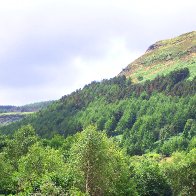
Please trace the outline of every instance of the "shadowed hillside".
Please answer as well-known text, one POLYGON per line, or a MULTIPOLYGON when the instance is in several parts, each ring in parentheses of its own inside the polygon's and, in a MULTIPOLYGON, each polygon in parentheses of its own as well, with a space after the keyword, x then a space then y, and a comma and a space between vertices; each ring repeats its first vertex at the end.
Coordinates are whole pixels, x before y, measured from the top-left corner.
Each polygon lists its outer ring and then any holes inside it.
POLYGON ((40 110, 45 108, 51 104, 52 104, 53 101, 44 101, 46 102, 41 102, 30 104, 29 104, 22 106, 0 106, 0 126, 6 125, 11 123, 22 119, 28 115, 39 111, 40 110))

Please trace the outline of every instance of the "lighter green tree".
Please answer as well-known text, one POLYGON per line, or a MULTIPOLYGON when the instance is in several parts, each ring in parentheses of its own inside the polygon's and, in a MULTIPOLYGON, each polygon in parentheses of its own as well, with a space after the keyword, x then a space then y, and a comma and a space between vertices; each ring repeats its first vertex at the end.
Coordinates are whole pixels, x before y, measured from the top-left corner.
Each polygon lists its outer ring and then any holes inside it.
POLYGON ((93 196, 104 195, 135 195, 135 190, 130 181, 129 174, 128 165, 126 162, 126 158, 124 154, 114 143, 111 139, 108 139, 105 133, 97 132, 95 127, 91 126, 87 128, 87 129, 80 133, 77 141, 72 147, 70 153, 69 163, 70 167, 70 171, 73 176, 73 187, 80 189, 80 191, 93 196))
POLYGON ((17 181, 18 187, 18 191, 22 193, 29 194, 36 193, 41 193, 44 195, 59 195, 58 193, 62 192, 61 182, 64 178, 66 175, 66 164, 64 163, 63 156, 59 151, 48 147, 46 148, 42 147, 39 143, 36 143, 30 148, 28 153, 19 160, 19 163, 18 172, 16 172, 17 181), (57 178, 58 184, 56 181, 57 178))
POLYGON ((161 166, 162 170, 168 181, 171 186, 173 193, 173 195, 195 195, 196 175, 196 148, 193 148, 190 152, 186 153, 187 152, 176 152, 172 155, 170 159, 163 162, 162 162, 161 166))
POLYGON ((12 163, 15 168, 16 169, 17 169, 18 161, 19 160, 21 156, 26 155, 29 149, 32 145, 38 141, 38 138, 35 132, 35 131, 31 125, 26 125, 17 130, 14 135, 13 139, 8 142, 8 145, 6 150, 8 158, 10 159, 12 163))

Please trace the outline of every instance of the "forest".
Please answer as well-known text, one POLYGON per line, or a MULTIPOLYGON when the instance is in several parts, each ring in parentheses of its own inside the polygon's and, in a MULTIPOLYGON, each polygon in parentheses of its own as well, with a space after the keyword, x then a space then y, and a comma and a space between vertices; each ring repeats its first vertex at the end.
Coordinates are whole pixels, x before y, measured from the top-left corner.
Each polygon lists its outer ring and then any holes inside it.
POLYGON ((60 135, 56 135, 50 139, 43 139, 38 136, 32 126, 28 125, 20 128, 11 138, 6 136, 1 136, 0 151, 0 193, 7 195, 94 195, 183 195, 194 195, 195 191, 195 159, 196 149, 194 148, 176 152, 169 157, 154 152, 146 153, 141 156, 129 156, 124 149, 119 147, 119 143, 113 138, 107 136, 106 132, 97 131, 94 126, 89 126, 84 130, 66 138, 60 135))
POLYGON ((184 68, 165 75, 158 76, 153 80, 135 84, 124 76, 117 77, 99 82, 94 82, 54 102, 46 108, 19 121, 0 128, 0 194, 11 195, 93 195, 174 195, 194 195, 196 186, 196 78, 189 80, 189 68, 184 68))

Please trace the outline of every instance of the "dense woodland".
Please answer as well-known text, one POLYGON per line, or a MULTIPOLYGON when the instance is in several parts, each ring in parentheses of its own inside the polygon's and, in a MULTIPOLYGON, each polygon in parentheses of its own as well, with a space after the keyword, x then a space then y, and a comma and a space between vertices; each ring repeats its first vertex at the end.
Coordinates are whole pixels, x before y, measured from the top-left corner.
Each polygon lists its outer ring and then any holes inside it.
POLYGON ((42 139, 36 135, 35 131, 29 124, 17 130, 11 138, 5 136, 1 136, 0 151, 0 193, 8 195, 65 195, 94 195, 150 195, 194 195, 195 191, 195 181, 196 169, 195 161, 196 149, 177 152, 173 153, 169 158, 156 153, 148 153, 141 156, 128 156, 123 148, 119 148, 119 143, 112 138, 108 138, 106 133, 98 131, 92 126, 87 127, 85 130, 67 138, 57 135, 50 139, 42 139))
POLYGON ((12 194, 27 195, 39 193, 43 195, 166 195, 194 195, 196 187, 196 84, 196 78, 189 80, 189 70, 185 68, 172 72, 165 76, 158 76, 154 80, 136 84, 123 76, 97 82, 93 82, 67 96, 62 97, 59 101, 54 102, 48 107, 20 121, 1 128, 0 145, 0 193, 5 194, 12 194))

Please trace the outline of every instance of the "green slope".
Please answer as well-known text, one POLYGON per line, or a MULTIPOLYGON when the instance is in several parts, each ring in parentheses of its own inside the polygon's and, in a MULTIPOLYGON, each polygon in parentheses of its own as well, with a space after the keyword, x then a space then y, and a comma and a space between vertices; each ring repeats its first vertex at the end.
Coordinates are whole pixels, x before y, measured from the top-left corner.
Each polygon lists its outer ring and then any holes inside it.
MULTIPOLYGON (((0 128, 0 195, 195 195, 195 183, 196 137, 196 77, 193 69, 183 68, 178 67, 174 72, 169 70, 160 72, 154 79, 138 83, 133 83, 124 75, 99 82, 94 82, 54 102, 44 109, 29 115, 24 119, 0 128), (129 156, 124 152, 124 148, 128 151, 129 156), (106 132, 101 133, 102 129, 106 132), (106 134, 111 138, 107 138, 106 134)), ((2 117, 10 119, 10 115, 17 117, 24 113, 12 111, 18 108, 8 106, 3 108, 8 113, 0 113, 0 122, 2 117)), ((29 105, 26 109, 38 107, 35 105, 29 105)), ((156 46, 151 46, 150 51, 156 46)))
POLYGON ((28 116, 28 115, 38 111, 45 108, 51 104, 52 104, 53 101, 44 101, 46 102, 41 102, 29 104, 22 106, 0 106, 0 126, 3 126, 19 120, 23 119, 23 118, 28 116))
POLYGON ((196 75, 196 31, 194 31, 174 38, 157 42, 149 47, 145 54, 140 57, 133 62, 128 65, 119 75, 124 75, 127 77, 131 77, 134 82, 137 82, 154 79, 158 74, 167 74, 173 70, 180 69, 185 67, 189 68, 191 73, 190 80, 196 75))
MULTIPOLYGON (((196 77, 192 77, 195 73, 192 69, 184 68, 169 72, 170 70, 159 72, 159 75, 153 79, 139 83, 134 83, 123 75, 99 82, 93 82, 82 89, 76 91, 67 96, 63 96, 60 100, 54 102, 46 108, 20 121, 1 128, 1 133, 11 134, 21 126, 31 123, 41 137, 51 137, 55 134, 60 134, 66 137, 74 134, 84 129, 88 126, 92 124, 96 126, 98 130, 105 130, 109 136, 115 136, 127 150, 131 154, 142 154, 146 152, 155 150, 167 155, 178 149, 184 149, 189 148, 189 145, 194 145, 196 131, 196 77)), ((148 52, 149 54, 156 49, 151 46, 148 52)), ((183 56, 189 58, 189 53, 183 56)))
POLYGON ((196 124, 195 108, 196 104, 196 78, 190 81, 185 79, 189 76, 188 68, 174 72, 172 72, 167 76, 158 77, 151 81, 140 84, 133 84, 123 76, 100 82, 94 82, 75 92, 55 102, 47 108, 20 121, 1 128, 1 132, 6 133, 12 133, 22 125, 31 124, 36 129, 38 134, 43 137, 51 137, 57 133, 66 136, 74 134, 92 124, 96 126, 98 130, 105 130, 109 136, 117 136, 126 147, 130 154, 141 154, 149 150, 159 150, 168 153, 163 147, 168 139, 174 137, 180 137, 179 140, 182 141, 180 135, 186 131, 186 127, 191 130, 191 134, 186 144, 186 147, 195 135, 194 128, 196 124))
POLYGON ((12 112, 8 113, 8 112, 6 113, 0 113, 0 126, 2 126, 12 123, 16 121, 18 121, 22 119, 28 115, 34 113, 32 112, 12 112))
POLYGON ((5 113, 20 112, 36 112, 40 110, 45 108, 53 102, 54 101, 45 101, 43 102, 39 102, 25 105, 21 106, 13 106, 9 105, 5 106, 6 105, 0 105, 0 113, 5 113))

